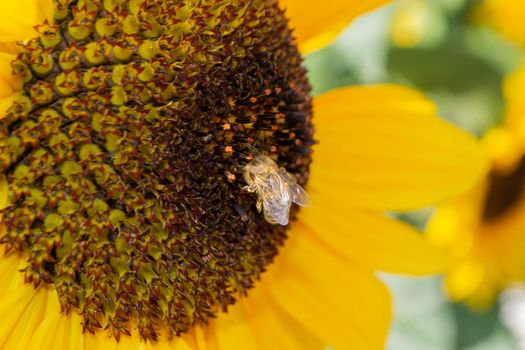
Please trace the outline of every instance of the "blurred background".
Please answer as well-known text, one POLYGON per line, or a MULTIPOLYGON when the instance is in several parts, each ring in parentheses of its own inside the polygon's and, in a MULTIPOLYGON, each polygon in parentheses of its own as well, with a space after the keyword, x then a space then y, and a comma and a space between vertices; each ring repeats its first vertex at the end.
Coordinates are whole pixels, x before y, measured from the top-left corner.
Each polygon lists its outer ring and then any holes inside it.
MULTIPOLYGON (((307 57, 306 61, 315 95, 343 85, 393 82, 415 87, 436 102, 441 116, 478 136, 501 121, 503 111, 502 82, 505 76, 517 68, 523 58, 523 50, 479 20, 477 12, 481 0, 397 0, 392 4, 361 18, 350 26, 334 44, 307 57)), ((496 350, 519 349, 520 330, 525 333, 525 296, 521 290, 507 292, 494 307, 484 310, 473 311, 461 304, 447 301, 440 278, 412 279, 384 274, 384 279, 395 295, 395 319, 387 347, 391 350, 496 350)), ((401 217, 422 229, 430 213, 430 210, 401 217)))

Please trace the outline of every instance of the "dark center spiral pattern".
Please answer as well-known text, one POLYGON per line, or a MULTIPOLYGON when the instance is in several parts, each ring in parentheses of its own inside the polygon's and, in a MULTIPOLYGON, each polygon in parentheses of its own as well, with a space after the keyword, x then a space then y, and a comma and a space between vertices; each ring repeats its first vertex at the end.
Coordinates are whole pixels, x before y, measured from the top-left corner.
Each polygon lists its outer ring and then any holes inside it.
POLYGON ((144 339, 155 340, 161 328, 176 336, 228 308, 240 294, 246 294, 278 252, 286 237, 286 228, 267 223, 255 207, 256 196, 243 190, 242 168, 257 154, 266 154, 296 177, 299 184, 306 185, 311 156, 312 136, 310 90, 292 34, 276 0, 57 0, 56 22, 38 27, 41 37, 21 43, 22 51, 11 66, 25 80, 22 95, 0 122, 0 170, 8 180, 10 205, 2 211, 4 229, 0 239, 7 252, 19 252, 26 258, 25 281, 38 287, 49 283, 57 290, 63 312, 80 312, 86 332, 107 328, 117 338, 130 332, 133 323, 144 339))
POLYGON ((525 156, 522 157, 511 171, 498 171, 498 169, 492 169, 488 175, 488 186, 483 209, 482 219, 487 222, 493 222, 502 218, 520 204, 523 199, 523 195, 525 192, 525 156))

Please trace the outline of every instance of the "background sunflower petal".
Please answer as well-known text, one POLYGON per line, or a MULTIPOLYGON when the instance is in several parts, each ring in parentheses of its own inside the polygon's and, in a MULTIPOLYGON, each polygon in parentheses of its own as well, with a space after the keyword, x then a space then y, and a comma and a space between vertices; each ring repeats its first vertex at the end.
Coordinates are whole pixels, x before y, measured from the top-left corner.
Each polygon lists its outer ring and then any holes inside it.
MULTIPOLYGON (((506 105, 505 108, 505 117, 504 126, 506 127, 505 131, 515 133, 522 146, 525 144, 525 118, 523 118, 525 111, 525 102, 523 98, 525 91, 525 64, 522 65, 506 78, 503 87, 503 91, 505 98, 506 105)), ((522 150, 516 149, 517 153, 522 150)))
POLYGON ((374 9, 391 1, 389 0, 334 0, 330 1, 304 0, 280 0, 282 8, 286 9, 286 13, 291 22, 291 27, 295 29, 294 33, 297 38, 298 44, 300 49, 304 54, 318 49, 331 43, 346 26, 354 19, 358 16, 374 9))
POLYGON ((320 142, 315 149, 314 162, 309 185, 313 188, 318 188, 331 197, 338 198, 356 207, 383 210, 409 210, 437 203, 455 194, 468 190, 486 172, 487 160, 479 145, 473 137, 436 116, 436 109, 433 103, 414 90, 394 85, 365 86, 339 89, 317 97, 315 102, 316 122, 316 137, 320 142))
POLYGON ((291 235, 282 253, 278 257, 275 265, 270 268, 260 287, 267 289, 280 307, 306 329, 336 349, 369 350, 383 349, 391 315, 390 295, 382 283, 370 272, 342 259, 339 259, 312 239, 307 231, 298 229, 291 235))

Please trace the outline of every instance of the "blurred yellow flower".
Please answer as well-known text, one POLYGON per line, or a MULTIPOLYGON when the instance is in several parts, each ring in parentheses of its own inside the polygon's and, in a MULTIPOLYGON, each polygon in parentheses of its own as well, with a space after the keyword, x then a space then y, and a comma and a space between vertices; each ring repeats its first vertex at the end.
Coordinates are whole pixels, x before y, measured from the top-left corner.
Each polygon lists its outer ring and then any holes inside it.
POLYGON ((279 3, 287 12, 303 53, 332 41, 338 30, 355 17, 382 4, 385 0, 316 2, 276 1, 58 0, 54 2, 37 0, 0 3, 0 83, 0 100, 5 111, 0 124, 0 168, 6 180, 1 182, 2 225, 0 238, 5 254, 0 260, 0 348, 9 349, 322 349, 331 346, 338 349, 371 350, 383 348, 391 314, 390 295, 375 275, 375 270, 416 275, 438 273, 443 267, 442 255, 430 248, 412 227, 382 215, 384 211, 409 210, 441 201, 472 186, 485 171, 485 159, 474 139, 438 118, 434 104, 412 89, 389 85, 343 88, 312 99, 297 49, 279 3), (244 189, 243 167, 260 152, 268 155, 309 191, 313 207, 291 211, 292 223, 286 227, 268 224, 256 208, 256 198, 244 189))
POLYGON ((525 91, 525 65, 507 78, 504 87, 506 102, 506 117, 502 126, 491 130, 484 136, 482 143, 491 160, 491 169, 487 176, 471 191, 440 206, 428 225, 429 236, 432 241, 446 250, 449 256, 448 273, 445 281, 446 287, 451 297, 456 300, 466 300, 474 306, 482 307, 490 304, 501 290, 516 282, 525 282, 525 104, 523 98, 525 91))
POLYGON ((474 13, 474 21, 480 24, 489 25, 505 37, 521 46, 525 46, 525 2, 518 0, 484 0, 474 13))
POLYGON ((393 16, 391 31, 391 36, 392 40, 397 46, 407 48, 415 47, 423 41, 426 33, 428 24, 429 6, 426 0, 399 0, 393 16))

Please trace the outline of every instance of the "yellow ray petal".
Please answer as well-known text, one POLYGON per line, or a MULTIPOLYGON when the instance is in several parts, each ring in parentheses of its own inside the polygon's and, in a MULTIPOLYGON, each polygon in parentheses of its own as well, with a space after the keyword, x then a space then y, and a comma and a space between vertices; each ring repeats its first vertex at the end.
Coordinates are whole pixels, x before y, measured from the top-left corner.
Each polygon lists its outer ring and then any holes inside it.
POLYGON ((173 337, 170 341, 167 337, 163 337, 155 343, 148 342, 144 348, 144 350, 191 350, 192 348, 187 340, 188 336, 189 335, 185 334, 180 337, 173 337))
MULTIPOLYGON (((129 337, 127 336, 123 336, 117 343, 117 350, 145 350, 145 346, 148 344, 143 343, 138 336, 129 337)), ((115 343, 115 340, 111 340, 114 341, 115 343)))
POLYGON ((96 349, 113 350, 117 350, 117 343, 108 333, 104 332, 98 332, 94 334, 86 333, 84 337, 84 348, 87 350, 96 349))
POLYGON ((523 64, 506 78, 504 83, 503 90, 505 98, 505 119, 504 124, 506 132, 514 134, 520 145, 513 150, 517 153, 522 153, 525 149, 525 118, 523 118, 525 111, 525 103, 523 100, 523 93, 525 93, 525 64, 523 64))
POLYGON ((131 337, 123 336, 118 344, 107 332, 100 332, 94 335, 84 333, 81 325, 82 321, 81 316, 74 312, 67 315, 61 313, 60 305, 55 291, 42 288, 35 290, 32 286, 17 282, 22 280, 23 274, 18 272, 24 264, 18 257, 12 255, 0 258, 0 276, 15 275, 16 284, 3 280, 0 285, 8 284, 7 290, 0 294, 0 312, 6 312, 0 325, 0 348, 5 349, 54 350, 112 349, 118 350, 191 350, 184 338, 177 338, 170 340, 165 337, 154 343, 142 341, 139 336, 135 334, 131 337), (1 274, 8 267, 12 268, 7 275, 1 274))
POLYGON ((20 78, 12 74, 11 62, 16 56, 12 54, 5 53, 0 51, 0 120, 5 114, 5 113, 19 95, 19 91, 22 87, 22 82, 20 78))
POLYGON ((437 117, 435 105, 415 90, 393 85, 368 86, 338 89, 316 98, 315 104, 316 126, 316 137, 320 142, 315 151, 310 184, 313 188, 323 188, 323 193, 357 207, 384 210, 407 210, 434 204, 454 194, 466 191, 486 172, 487 161, 478 143, 469 135, 437 117))
POLYGON ((15 42, 0 42, 0 52, 2 52, 15 55, 16 54, 20 53, 22 51, 22 47, 15 42))
POLYGON ((299 228, 292 231, 283 251, 278 257, 275 265, 271 266, 260 287, 268 290, 279 305, 292 317, 309 331, 315 334, 327 344, 337 349, 368 350, 378 350, 383 348, 391 316, 390 296, 383 284, 370 272, 351 263, 337 258, 312 239, 307 231, 299 228))
POLYGON ((1 119, 6 116, 5 115, 9 108, 10 108, 20 95, 20 93, 16 92, 11 95, 6 97, 0 97, 0 119, 1 119))
POLYGON ((0 1, 0 42, 5 42, 18 41, 32 38, 37 35, 34 27, 43 23, 45 20, 52 21, 54 10, 53 0, 20 0, 16 1, 0 1))
POLYGON ((0 52, 0 98, 2 98, 10 95, 16 90, 20 90, 22 87, 22 82, 20 78, 12 74, 12 70, 11 63, 16 57, 16 55, 11 54, 3 52, 0 52))
MULTIPOLYGON (((7 256, 0 256, 0 274, 1 278, 0 283, 0 299, 2 299, 6 293, 9 293, 9 288, 12 284, 12 281, 18 277, 20 277, 16 275, 21 275, 21 273, 15 272, 19 269, 20 260, 15 254, 11 254, 7 256)), ((3 254, 3 251, 0 253, 3 254)))
POLYGON ((308 53, 318 49, 331 43, 344 28, 354 19, 358 16, 374 9, 391 1, 389 0, 334 0, 322 2, 314 0, 279 0, 282 6, 285 10, 295 34, 301 52, 308 53))
POLYGON ((214 320, 218 349, 238 349, 255 350, 259 349, 255 336, 247 321, 246 317, 242 309, 239 305, 235 305, 229 308, 227 313, 220 314, 218 318, 214 320))
POLYGON ((0 348, 4 348, 2 346, 7 340, 19 321, 23 316, 35 295, 34 288, 22 286, 11 291, 0 300, 0 315, 2 315, 2 320, 0 323, 0 348))
MULTIPOLYGON (((76 349, 81 350, 85 349, 84 345, 85 345, 84 336, 82 325, 82 320, 80 316, 76 313, 72 313, 72 314, 68 316, 68 322, 70 323, 69 328, 70 333, 68 337, 67 348, 70 349, 76 349)), ((66 318, 63 315, 62 318, 66 318)))
MULTIPOLYGON (((45 310, 47 298, 46 297, 46 293, 39 293, 33 290, 32 286, 23 286, 20 288, 26 288, 35 294, 28 304, 26 309, 22 312, 20 318, 9 334, 7 340, 2 344, 0 344, 0 348, 5 349, 34 349, 28 345, 36 330, 42 321, 45 315, 45 310)), ((13 305, 13 307, 19 307, 19 305, 13 305)), ((42 348, 34 348, 40 350, 42 348)))
POLYGON ((289 315, 280 307, 276 303, 270 295, 257 285, 249 293, 248 298, 242 299, 239 303, 243 310, 257 340, 260 349, 266 349, 309 350, 322 349, 325 347, 322 341, 306 330, 301 326, 289 315), (271 333, 271 337, 267 336, 271 333))
POLYGON ((393 42, 397 45, 404 48, 411 48, 416 46, 422 42, 425 38, 426 30, 428 25, 430 10, 429 5, 426 1, 400 0, 394 12, 391 28, 391 37, 393 42))
POLYGON ((218 350, 218 346, 217 342, 215 322, 211 321, 206 327, 199 326, 195 328, 191 335, 193 336, 193 348, 201 350, 218 350))
POLYGON ((119 350, 191 350, 185 341, 181 338, 176 337, 171 340, 166 339, 168 338, 161 337, 158 341, 154 342, 146 341, 148 342, 143 341, 135 331, 131 337, 127 336, 122 336, 118 343, 112 338, 107 339, 108 342, 116 343, 116 349, 119 350))
MULTIPOLYGON (((16 254, 11 253, 6 256, 0 256, 0 271, 6 271, 6 275, 0 275, 1 276, 0 284, 2 285, 0 288, 0 299, 10 294, 15 290, 19 290, 21 287, 25 287, 27 286, 24 281, 24 276, 21 272, 28 264, 23 260, 16 254)), ((33 289, 30 285, 28 289, 33 289)), ((3 246, 2 248, 2 255, 3 253, 3 246)))
POLYGON ((365 264, 374 269, 395 273, 418 275, 423 275, 442 272, 444 268, 444 258, 440 250, 428 244, 421 234, 410 226, 399 221, 388 218, 378 214, 348 208, 342 200, 323 195, 322 189, 313 188, 309 191, 312 199, 312 207, 301 210, 299 217, 299 221, 306 224, 314 233, 317 239, 339 255, 365 264))
POLYGON ((41 323, 39 327, 35 333, 31 337, 28 349, 35 350, 39 349, 42 350, 63 349, 61 339, 57 339, 57 330, 59 326, 60 314, 51 314, 47 316, 45 321, 41 323))
POLYGON ((525 4, 523 1, 515 0, 484 0, 473 12, 474 14, 473 19, 480 24, 486 24, 492 27, 506 38, 520 45, 525 45, 525 4))
POLYGON ((64 350, 75 349, 84 350, 83 334, 81 333, 81 327, 77 327, 81 321, 79 317, 75 315, 62 315, 59 313, 52 313, 46 317, 46 319, 40 326, 33 336, 30 345, 28 349, 33 350, 64 350))

